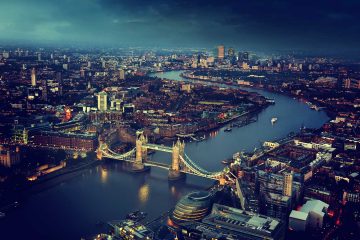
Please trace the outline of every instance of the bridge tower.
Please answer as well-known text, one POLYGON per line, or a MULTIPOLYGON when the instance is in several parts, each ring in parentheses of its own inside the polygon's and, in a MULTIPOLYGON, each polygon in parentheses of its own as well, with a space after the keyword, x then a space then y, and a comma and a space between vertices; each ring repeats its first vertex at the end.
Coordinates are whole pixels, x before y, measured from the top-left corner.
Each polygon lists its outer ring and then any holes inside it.
POLYGON ((169 174, 168 176, 169 180, 177 180, 184 177, 185 175, 179 170, 181 169, 180 164, 181 161, 180 156, 183 156, 184 154, 184 142, 182 142, 178 139, 176 143, 174 145, 173 143, 172 152, 172 161, 171 166, 169 170, 169 174))
POLYGON ((147 156, 147 150, 145 146, 142 145, 145 145, 147 143, 147 139, 144 135, 143 131, 137 131, 136 134, 136 155, 135 160, 133 164, 133 170, 136 171, 140 171, 144 170, 144 160, 146 160, 147 156))
POLYGON ((107 146, 107 145, 103 140, 103 139, 99 137, 98 141, 99 143, 99 145, 96 151, 96 155, 98 160, 102 160, 103 156, 103 152, 101 151, 106 150, 107 146))

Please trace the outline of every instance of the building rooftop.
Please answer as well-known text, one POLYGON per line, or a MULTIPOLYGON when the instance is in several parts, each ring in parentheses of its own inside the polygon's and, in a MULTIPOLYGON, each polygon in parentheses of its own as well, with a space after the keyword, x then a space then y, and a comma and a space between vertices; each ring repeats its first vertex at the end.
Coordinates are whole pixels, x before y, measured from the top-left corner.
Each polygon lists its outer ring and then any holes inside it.
POLYGON ((247 232, 250 234, 266 236, 273 236, 278 229, 281 228, 282 223, 277 219, 255 213, 242 210, 218 204, 214 204, 212 210, 211 214, 204 218, 203 222, 207 224, 219 226, 223 228, 238 232, 247 232))
POLYGON ((319 200, 308 200, 302 207, 300 211, 305 213, 314 212, 322 216, 324 216, 324 209, 326 209, 330 206, 329 205, 319 200))
POLYGON ((294 219, 298 219, 301 220, 306 221, 308 217, 308 213, 303 212, 295 210, 292 210, 290 215, 289 217, 294 219))

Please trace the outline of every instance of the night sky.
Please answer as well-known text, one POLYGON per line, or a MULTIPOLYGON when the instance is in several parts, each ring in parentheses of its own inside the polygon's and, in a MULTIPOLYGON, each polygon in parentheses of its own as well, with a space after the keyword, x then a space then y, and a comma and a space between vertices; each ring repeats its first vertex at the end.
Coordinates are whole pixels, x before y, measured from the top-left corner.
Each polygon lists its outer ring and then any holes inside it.
POLYGON ((223 44, 241 49, 264 50, 297 50, 320 51, 359 51, 360 23, 360 0, 354 0, 205 0, 30 0, 0 0, 0 40, 23 40, 37 42, 43 41, 56 42, 69 42, 151 47, 213 47, 219 44, 223 44))

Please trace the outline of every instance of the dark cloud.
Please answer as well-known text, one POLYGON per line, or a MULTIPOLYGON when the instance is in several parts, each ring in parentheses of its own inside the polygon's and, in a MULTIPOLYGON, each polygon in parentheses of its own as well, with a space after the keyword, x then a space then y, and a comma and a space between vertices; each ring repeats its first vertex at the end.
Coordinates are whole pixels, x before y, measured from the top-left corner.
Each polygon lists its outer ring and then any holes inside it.
POLYGON ((139 0, 64 0, 60 1, 52 0, 15 0, 1 3, 0 8, 4 10, 0 16, 0 37, 6 39, 47 40, 88 42, 143 46, 182 46, 209 47, 222 43, 244 49, 258 49, 265 50, 288 49, 323 50, 360 50, 356 40, 360 37, 360 1, 354 0, 241 0, 139 0))

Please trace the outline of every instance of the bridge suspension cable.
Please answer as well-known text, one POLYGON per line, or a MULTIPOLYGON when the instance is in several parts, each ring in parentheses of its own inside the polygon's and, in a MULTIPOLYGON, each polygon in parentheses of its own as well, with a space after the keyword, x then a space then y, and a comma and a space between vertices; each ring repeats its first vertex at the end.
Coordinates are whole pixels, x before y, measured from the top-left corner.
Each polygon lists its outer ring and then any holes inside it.
POLYGON ((210 178, 215 179, 220 176, 223 175, 223 171, 215 172, 209 172, 203 169, 197 165, 185 154, 184 155, 186 159, 184 159, 181 155, 180 157, 185 166, 189 168, 190 170, 191 171, 197 175, 207 178, 210 178))
MULTIPOLYGON (((104 155, 104 156, 117 159, 120 160, 126 160, 131 157, 135 152, 136 148, 134 148, 131 150, 125 153, 121 154, 115 152, 108 148, 106 150, 102 150, 102 151, 104 155)), ((129 161, 131 159, 127 160, 129 161)))

